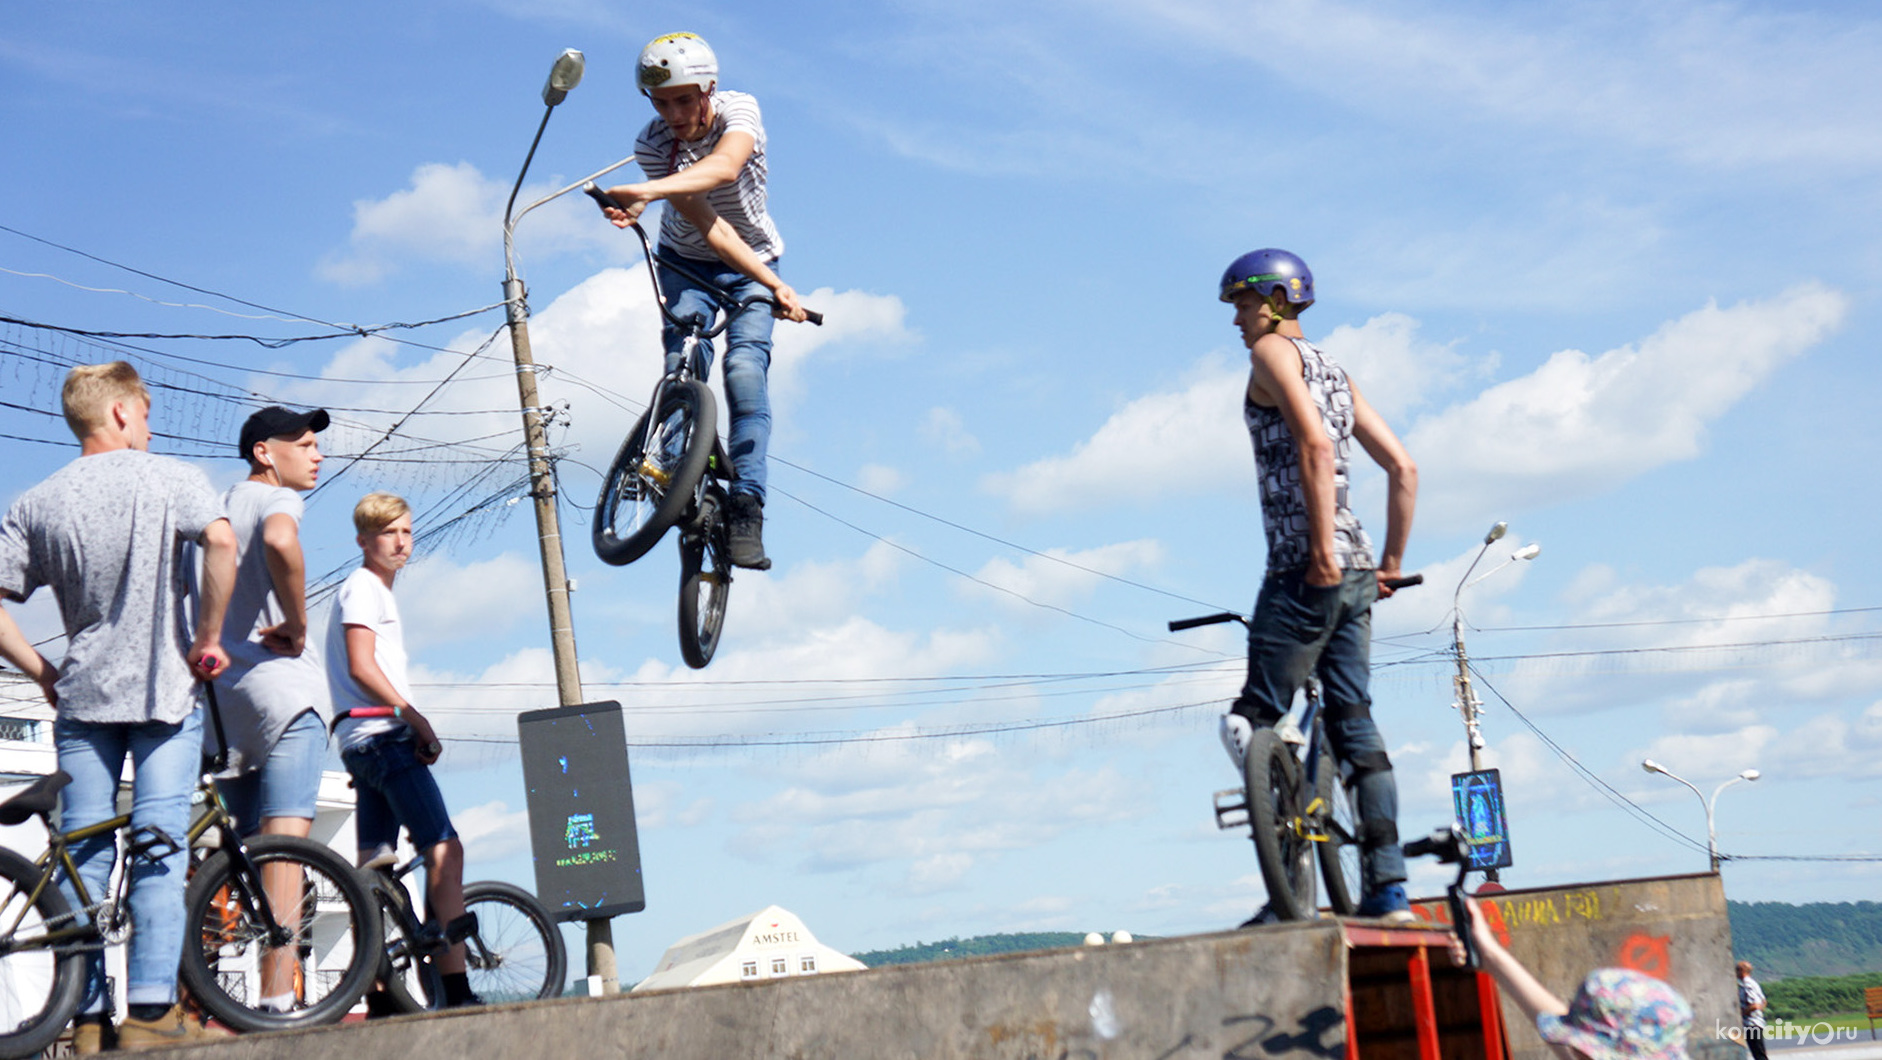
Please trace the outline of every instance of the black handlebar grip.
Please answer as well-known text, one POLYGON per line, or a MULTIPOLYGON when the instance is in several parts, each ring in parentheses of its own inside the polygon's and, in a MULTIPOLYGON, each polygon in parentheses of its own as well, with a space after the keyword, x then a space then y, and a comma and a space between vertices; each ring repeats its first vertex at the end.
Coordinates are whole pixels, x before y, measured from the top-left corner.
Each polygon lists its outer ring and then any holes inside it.
POLYGON ((1233 612, 1222 612, 1212 615, 1187 619, 1170 621, 1167 626, 1172 633, 1202 626, 1222 623, 1236 620, 1239 616, 1233 612))
POLYGON ((1389 579, 1384 582, 1385 586, 1394 590, 1419 585, 1424 582, 1424 576, 1420 573, 1393 579, 1389 579))
POLYGON ((605 210, 611 208, 620 210, 620 205, 592 181, 585 183, 582 187, 582 191, 596 201, 599 207, 605 210))
POLYGON ((806 309, 806 320, 810 323, 821 326, 824 321, 824 316, 819 312, 806 309))

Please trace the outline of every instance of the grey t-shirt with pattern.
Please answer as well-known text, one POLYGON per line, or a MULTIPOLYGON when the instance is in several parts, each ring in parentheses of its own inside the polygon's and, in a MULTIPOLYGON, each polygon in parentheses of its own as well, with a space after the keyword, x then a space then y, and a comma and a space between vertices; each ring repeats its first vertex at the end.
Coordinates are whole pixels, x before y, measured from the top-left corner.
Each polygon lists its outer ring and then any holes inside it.
MULTIPOLYGON (((1307 568, 1312 554, 1308 518, 1301 478, 1299 448, 1279 408, 1258 405, 1244 395, 1244 418, 1254 447, 1268 550, 1268 569, 1273 573, 1307 568)), ((1336 562, 1342 570, 1363 570, 1375 568, 1369 539, 1348 505, 1348 467, 1355 411, 1350 381, 1344 371, 1305 339, 1291 339, 1302 357, 1304 381, 1320 415, 1320 421, 1335 450, 1334 485, 1335 492, 1334 545, 1336 562)))
POLYGON ((129 449, 79 457, 19 497, 0 521, 0 593, 24 600, 42 585, 52 588, 69 641, 56 686, 59 717, 93 723, 182 722, 198 704, 198 687, 187 666, 190 559, 186 550, 224 510, 201 470, 175 459, 129 449))

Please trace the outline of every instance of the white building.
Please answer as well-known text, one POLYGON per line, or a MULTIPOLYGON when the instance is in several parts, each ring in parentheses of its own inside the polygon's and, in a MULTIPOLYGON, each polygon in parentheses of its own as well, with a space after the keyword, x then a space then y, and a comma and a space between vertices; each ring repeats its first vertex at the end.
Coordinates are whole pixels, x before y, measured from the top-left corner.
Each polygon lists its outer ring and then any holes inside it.
POLYGON ((634 992, 866 969, 862 962, 818 942, 798 917, 776 905, 677 941, 665 952, 654 973, 634 987, 634 992))

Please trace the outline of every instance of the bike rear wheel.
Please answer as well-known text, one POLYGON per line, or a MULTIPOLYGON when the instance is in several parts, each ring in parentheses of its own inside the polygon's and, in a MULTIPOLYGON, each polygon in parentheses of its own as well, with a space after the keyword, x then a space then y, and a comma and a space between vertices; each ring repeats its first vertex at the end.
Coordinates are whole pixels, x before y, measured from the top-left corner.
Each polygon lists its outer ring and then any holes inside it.
POLYGON ((1283 920, 1310 919, 1316 915, 1313 845, 1306 836, 1299 787, 1299 767, 1290 748, 1267 726, 1254 731, 1244 762, 1247 806, 1252 837, 1272 912, 1283 920))
POLYGON ((64 896, 48 883, 34 901, 31 893, 41 880, 41 871, 28 860, 10 850, 0 849, 0 923, 11 927, 4 956, 0 956, 0 1058, 23 1058, 39 1055, 52 1045, 79 1007, 85 979, 85 958, 74 946, 56 948, 46 941, 47 932, 71 928, 76 921, 64 896))
POLYGON ((697 669, 708 666, 716 650, 724 620, 732 577, 724 518, 725 494, 716 484, 707 488, 701 501, 698 519, 681 541, 681 582, 678 605, 678 618, 681 655, 688 666, 697 669))
POLYGON ((204 861, 191 879, 185 895, 186 937, 179 973, 192 994, 209 1013, 228 1026, 243 1031, 264 1031, 338 1022, 367 990, 379 968, 383 949, 378 911, 359 876, 340 855, 320 843, 295 837, 261 835, 244 843, 259 872, 259 879, 244 879, 231 852, 222 849, 204 861), (253 896, 266 882, 280 886, 283 878, 299 882, 300 902, 273 910, 277 923, 292 932, 285 945, 274 947, 253 896), (262 1007, 267 973, 291 978, 292 1007, 284 1013, 262 1007))
POLYGON ((470 986, 487 1004, 559 997, 565 985, 566 955, 559 929, 548 910, 527 890, 498 881, 481 881, 464 886, 465 910, 476 915, 478 928, 464 943, 470 986))
POLYGON ((1340 780, 1338 764, 1324 742, 1321 747, 1319 773, 1316 779, 1316 792, 1328 808, 1321 823, 1326 840, 1316 845, 1321 872, 1326 884, 1328 905, 1337 916, 1356 916, 1362 888, 1360 849, 1358 838, 1358 816, 1351 792, 1340 780))
POLYGON ((695 379, 666 384, 658 408, 644 415, 629 434, 608 469, 597 503, 592 542, 598 558, 612 565, 626 565, 648 552, 685 513, 707 468, 716 437, 716 407, 708 387, 695 379))

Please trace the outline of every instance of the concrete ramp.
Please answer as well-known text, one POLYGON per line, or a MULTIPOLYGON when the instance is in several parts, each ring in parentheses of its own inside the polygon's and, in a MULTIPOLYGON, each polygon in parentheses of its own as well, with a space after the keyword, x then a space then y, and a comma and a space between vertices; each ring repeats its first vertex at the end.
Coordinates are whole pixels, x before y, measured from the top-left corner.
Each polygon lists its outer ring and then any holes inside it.
MULTIPOLYGON (((1748 1051, 1721 1033, 1739 1026, 1730 926, 1721 879, 1714 872, 1517 890, 1480 896, 1487 920, 1505 946, 1547 986, 1566 1000, 1572 998, 1587 972, 1598 967, 1626 967, 1666 981, 1684 994, 1695 1014, 1687 1049, 1693 1060, 1743 1060, 1748 1051)), ((1554 1054, 1543 1044, 1512 1001, 1504 1000, 1513 1060, 1554 1060, 1554 1054)), ((1448 927, 1451 917, 1445 901, 1416 902, 1420 916, 1448 927)))
MULTIPOLYGON (((167 1054, 218 1059, 350 1060, 406 1056, 435 1060, 593 1057, 677 1060, 811 1060, 815 1058, 995 1058, 1016 1060, 1211 1057, 1275 1060, 1348 1060, 1348 931, 1339 922, 1321 921, 1227 933, 599 998, 568 999, 246 1038, 167 1054)), ((1375 1033, 1412 1043, 1408 1056, 1417 1057, 1416 1032, 1382 1027, 1375 1033)), ((1407 935, 1443 943, 1438 932, 1398 932, 1407 935)))

